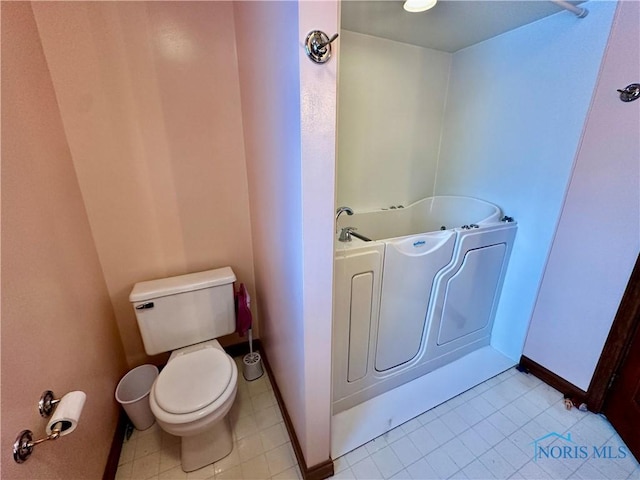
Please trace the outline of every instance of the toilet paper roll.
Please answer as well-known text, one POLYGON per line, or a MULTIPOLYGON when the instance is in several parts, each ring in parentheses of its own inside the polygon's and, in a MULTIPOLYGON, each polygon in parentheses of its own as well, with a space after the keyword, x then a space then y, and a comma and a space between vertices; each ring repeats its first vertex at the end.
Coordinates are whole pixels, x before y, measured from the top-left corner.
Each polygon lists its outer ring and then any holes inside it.
POLYGON ((86 394, 81 391, 74 391, 68 393, 62 397, 60 401, 56 406, 55 410, 46 427, 46 433, 50 435, 55 426, 60 423, 61 436, 67 435, 76 429, 86 398, 86 394))

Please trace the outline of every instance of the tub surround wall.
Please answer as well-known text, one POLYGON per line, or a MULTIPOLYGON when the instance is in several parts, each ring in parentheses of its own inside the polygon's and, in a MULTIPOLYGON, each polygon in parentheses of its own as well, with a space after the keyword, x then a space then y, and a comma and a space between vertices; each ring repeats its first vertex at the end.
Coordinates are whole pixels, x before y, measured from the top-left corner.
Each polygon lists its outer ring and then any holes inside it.
POLYGON ((581 20, 566 12, 562 12, 456 53, 453 58, 450 91, 459 91, 469 86, 468 80, 473 79, 473 95, 449 96, 448 100, 436 192, 443 195, 468 195, 482 198, 502 206, 506 214, 515 217, 520 225, 496 318, 492 344, 509 357, 519 360, 543 270, 556 226, 611 26, 616 2, 593 2, 588 5, 590 14, 581 20), (465 135, 459 135, 458 125, 465 125, 465 135))
POLYGON ((362 210, 375 209, 401 204, 406 205, 433 195, 450 64, 452 54, 343 30, 340 37, 341 44, 338 137, 339 160, 338 167, 338 204, 362 210))
MULTIPOLYGON (((130 367, 147 361, 128 295, 135 282, 230 265, 256 300, 237 61, 235 50, 235 30, 232 3, 222 2, 36 2, 33 6, 62 119, 99 256, 130 367)), ((226 338, 227 344, 239 341, 235 336, 226 338)), ((256 318, 255 300, 252 306, 256 318)))
POLYGON ((620 125, 630 132, 640 132, 639 105, 620 101, 615 91, 640 77, 640 63, 628 61, 627 45, 640 45, 640 3, 625 0, 619 6, 571 180, 533 314, 524 350, 525 355, 586 392, 589 385, 640 248, 640 137, 636 135, 620 135, 620 125))
POLYGON ((2 352, 1 437, 2 461, 0 477, 4 479, 96 479, 102 477, 119 413, 113 397, 116 383, 126 370, 125 357, 79 186, 31 7, 30 2, 1 2, 2 29, 2 295, 1 304, 2 324, 1 347, 2 352), (37 401, 45 389, 51 389, 58 397, 72 390, 85 390, 87 398, 77 430, 64 438, 36 447, 31 458, 21 466, 11 459, 12 444, 20 430, 31 429, 36 439, 43 437, 46 423, 37 410, 37 401))

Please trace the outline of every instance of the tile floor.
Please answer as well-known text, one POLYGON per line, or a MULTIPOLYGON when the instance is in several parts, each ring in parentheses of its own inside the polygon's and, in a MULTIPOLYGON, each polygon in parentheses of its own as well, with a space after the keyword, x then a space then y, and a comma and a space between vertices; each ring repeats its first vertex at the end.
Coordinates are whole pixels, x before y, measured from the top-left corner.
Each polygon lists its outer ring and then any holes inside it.
POLYGON ((561 393, 532 376, 510 369, 337 459, 334 463, 335 479, 537 479, 640 479, 640 466, 628 452, 625 458, 594 458, 593 448, 612 457, 602 446, 612 446, 611 454, 624 444, 604 417, 575 409, 566 411, 561 393), (540 441, 540 458, 534 459, 534 441, 554 432, 566 438, 571 433, 571 443, 554 436, 540 441))
MULTIPOLYGON (((623 458, 604 458, 603 452, 613 457, 624 444, 606 420, 598 415, 565 409, 561 394, 536 378, 510 369, 335 460, 335 479, 375 480, 380 479, 581 479, 594 480, 605 479, 640 480, 640 466, 629 453, 623 458), (540 458, 534 459, 534 441, 552 433, 566 437, 571 433, 571 443, 555 435, 540 442, 540 458), (602 457, 594 456, 594 446, 602 457)), ((234 427, 234 451, 226 459, 194 472, 182 473, 179 458, 179 439, 163 432, 155 425, 147 431, 134 433, 124 445, 116 478, 121 479, 300 479, 301 475, 266 373, 261 379, 251 382, 239 379, 238 397, 231 414, 234 427)))
MULTIPOLYGON (((124 443, 119 463, 116 479, 150 479, 157 480, 210 479, 221 480, 250 479, 297 480, 301 478, 296 459, 278 406, 266 372, 263 376, 251 382, 247 382, 240 373, 239 377, 237 397, 230 414, 234 432, 234 447, 231 454, 218 462, 193 472, 185 473, 180 466, 180 439, 164 432, 155 424, 146 431, 134 431, 129 440, 124 443)), ((235 359, 241 373, 241 356, 235 359)))

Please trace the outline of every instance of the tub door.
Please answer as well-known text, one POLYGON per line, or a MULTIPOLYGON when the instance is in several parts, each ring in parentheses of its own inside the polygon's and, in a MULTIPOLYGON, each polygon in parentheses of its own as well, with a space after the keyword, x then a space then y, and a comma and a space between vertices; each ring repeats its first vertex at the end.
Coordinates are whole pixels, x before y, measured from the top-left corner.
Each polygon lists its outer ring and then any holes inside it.
POLYGON ((337 252, 335 262, 333 342, 333 389, 334 403, 359 390, 372 369, 371 354, 372 337, 375 333, 375 320, 378 314, 382 263, 384 248, 382 243, 373 242, 361 248, 350 248, 337 252))
POLYGON ((458 243, 452 264, 439 273, 435 281, 432 306, 430 312, 432 320, 429 328, 426 352, 426 357, 432 359, 455 352, 463 354, 483 345, 489 344, 492 327, 517 227, 515 223, 508 224, 487 225, 473 231, 458 229, 458 243))
POLYGON ((396 367, 409 361, 417 355, 421 345, 433 281, 436 274, 451 261, 455 242, 455 233, 451 231, 443 231, 403 238, 386 242, 383 272, 382 289, 375 358, 375 369, 380 372, 396 367))
POLYGON ((445 298, 437 341, 437 345, 443 345, 469 334, 487 327, 492 317, 492 311, 497 300, 499 283, 505 260, 507 247, 506 243, 502 243, 468 250, 464 254, 464 258, 459 270, 447 281, 445 288, 445 298))

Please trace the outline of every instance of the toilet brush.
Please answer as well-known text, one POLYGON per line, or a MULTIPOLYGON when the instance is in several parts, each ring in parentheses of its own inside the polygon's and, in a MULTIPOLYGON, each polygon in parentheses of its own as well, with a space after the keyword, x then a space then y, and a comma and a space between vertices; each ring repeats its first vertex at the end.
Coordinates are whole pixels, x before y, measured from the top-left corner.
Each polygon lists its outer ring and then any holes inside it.
POLYGON ((239 292, 236 296, 237 306, 237 313, 238 333, 242 335, 248 333, 249 348, 250 352, 243 357, 243 376, 248 381, 255 380, 263 375, 263 370, 261 358, 259 353, 253 351, 252 321, 252 317, 250 309, 250 297, 245 287, 241 283, 239 292))
POLYGON ((243 359, 243 375, 246 380, 249 381, 255 380, 263 375, 263 368, 260 354, 253 351, 253 346, 252 329, 248 328, 248 336, 250 353, 246 354, 243 359))

